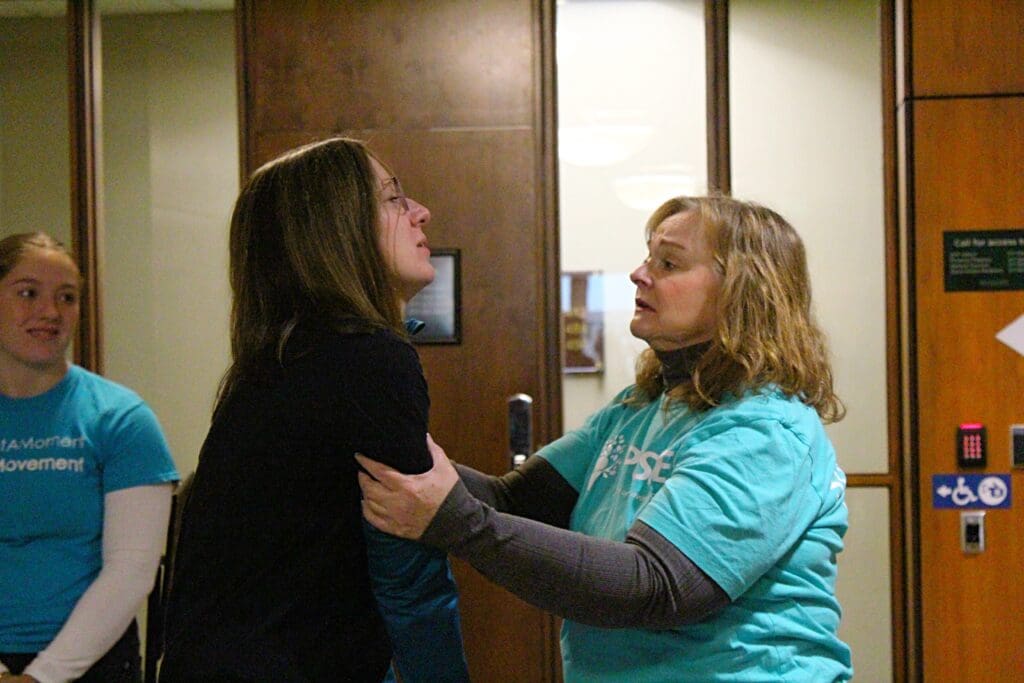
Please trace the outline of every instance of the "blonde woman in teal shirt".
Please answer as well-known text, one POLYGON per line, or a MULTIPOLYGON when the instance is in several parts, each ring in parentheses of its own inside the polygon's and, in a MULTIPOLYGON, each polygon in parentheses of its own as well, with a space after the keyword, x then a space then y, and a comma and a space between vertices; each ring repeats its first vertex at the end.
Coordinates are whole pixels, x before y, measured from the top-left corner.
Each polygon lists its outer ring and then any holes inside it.
POLYGON ((805 250, 795 230, 774 210, 719 196, 672 198, 653 213, 646 227, 649 256, 630 276, 638 291, 630 331, 649 345, 638 361, 636 381, 581 427, 542 449, 517 470, 498 479, 452 464, 432 441, 433 470, 409 477, 361 456, 364 516, 377 528, 450 551, 523 599, 563 617, 562 650, 565 681, 777 681, 819 683, 852 678, 850 650, 837 636, 841 612, 835 593, 836 563, 847 527, 845 479, 823 425, 841 419, 845 411, 834 391, 825 338, 813 319, 805 250))

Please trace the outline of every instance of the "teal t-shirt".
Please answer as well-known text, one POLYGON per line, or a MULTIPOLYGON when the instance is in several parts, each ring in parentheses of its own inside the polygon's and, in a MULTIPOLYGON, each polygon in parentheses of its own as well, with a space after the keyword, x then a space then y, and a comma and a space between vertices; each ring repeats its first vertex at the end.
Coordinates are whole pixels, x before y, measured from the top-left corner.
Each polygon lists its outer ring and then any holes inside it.
POLYGON ((61 628, 73 608, 102 567, 103 498, 106 493, 132 487, 178 480, 178 475, 156 417, 139 396, 129 390, 74 365, 59 384, 40 396, 16 400, 0 394, 0 611, 0 652, 38 652, 47 646, 61 628))
POLYGON ((671 630, 602 629, 565 620, 561 634, 565 681, 695 682, 776 681, 819 683, 851 679, 850 650, 837 636, 841 610, 835 596, 836 561, 846 529, 845 478, 815 410, 774 390, 764 390, 698 415, 675 402, 667 410, 665 397, 640 407, 623 405, 630 387, 578 429, 539 451, 579 493, 570 528, 589 535, 622 541, 636 519, 646 523, 677 547, 730 595, 730 605, 703 622, 671 630))

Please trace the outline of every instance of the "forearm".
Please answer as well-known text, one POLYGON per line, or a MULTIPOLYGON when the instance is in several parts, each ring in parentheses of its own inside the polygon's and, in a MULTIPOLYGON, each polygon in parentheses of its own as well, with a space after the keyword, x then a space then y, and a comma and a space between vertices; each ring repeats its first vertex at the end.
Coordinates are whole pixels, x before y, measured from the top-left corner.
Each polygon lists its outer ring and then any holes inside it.
POLYGON ((129 625, 152 587, 165 542, 171 499, 171 485, 156 485, 135 487, 106 494, 104 501, 103 566, 96 578, 78 601, 61 630, 54 639, 24 671, 43 683, 55 683, 77 679, 113 646, 129 625))
POLYGON ((499 477, 487 474, 461 464, 453 462, 461 480, 471 495, 489 506, 501 511, 507 511, 508 501, 503 499, 499 484, 499 477))
POLYGON ((455 467, 467 489, 474 497, 498 511, 509 513, 561 528, 567 528, 579 494, 546 460, 538 456, 531 456, 523 465, 499 477, 484 474, 473 469, 456 463, 455 467))
POLYGON ((727 595, 680 551, 647 526, 637 523, 623 542, 615 542, 568 531, 496 511, 470 495, 465 486, 456 485, 420 540, 465 559, 486 577, 534 605, 568 619, 598 627, 667 629, 702 620, 728 603, 727 595))
POLYGON ((415 542, 400 539, 383 533, 364 523, 371 583, 392 644, 393 653, 403 680, 408 683, 431 682, 461 682, 469 680, 463 649, 456 587, 444 552, 415 542))

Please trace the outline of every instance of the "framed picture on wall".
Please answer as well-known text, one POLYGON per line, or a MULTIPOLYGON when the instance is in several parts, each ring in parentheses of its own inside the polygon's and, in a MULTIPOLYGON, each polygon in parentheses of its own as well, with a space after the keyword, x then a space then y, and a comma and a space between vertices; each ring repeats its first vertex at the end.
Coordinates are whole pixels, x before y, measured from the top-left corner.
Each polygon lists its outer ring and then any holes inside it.
POLYGON ((422 321, 425 327, 412 337, 414 344, 457 344, 461 342, 461 296, 460 253, 458 249, 446 248, 432 249, 430 259, 436 273, 434 281, 422 290, 407 303, 406 316, 422 321))
POLYGON ((604 368, 604 348, 603 275, 601 271, 563 271, 561 276, 562 325, 563 343, 563 374, 602 373, 604 368))

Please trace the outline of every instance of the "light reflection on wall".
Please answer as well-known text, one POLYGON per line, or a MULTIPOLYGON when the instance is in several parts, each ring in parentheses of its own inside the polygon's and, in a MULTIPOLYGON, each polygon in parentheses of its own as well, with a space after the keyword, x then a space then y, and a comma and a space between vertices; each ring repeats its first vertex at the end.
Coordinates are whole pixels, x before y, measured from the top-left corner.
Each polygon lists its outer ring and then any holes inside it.
POLYGON ((633 380, 634 360, 645 345, 628 334, 635 291, 628 276, 646 254, 642 227, 653 209, 671 196, 706 191, 706 167, 703 3, 697 0, 566 0, 557 4, 558 88, 562 271, 602 271, 604 361, 602 373, 563 376, 564 427, 571 430, 633 380))

